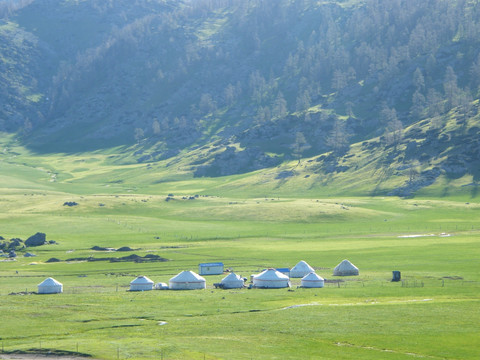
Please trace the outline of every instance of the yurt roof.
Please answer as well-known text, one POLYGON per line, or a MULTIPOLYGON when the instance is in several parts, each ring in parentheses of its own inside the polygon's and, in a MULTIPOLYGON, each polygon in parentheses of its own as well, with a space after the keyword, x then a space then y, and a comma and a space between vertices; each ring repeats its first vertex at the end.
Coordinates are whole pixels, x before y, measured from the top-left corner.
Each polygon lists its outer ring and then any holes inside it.
POLYGON ((292 269, 292 271, 297 270, 301 271, 305 270, 314 271, 314 270, 309 264, 302 260, 300 262, 295 265, 292 269))
POLYGON ((323 281, 324 279, 320 276, 314 272, 312 272, 306 275, 302 278, 302 281, 323 281))
POLYGON ((138 285, 143 284, 153 284, 154 282, 152 280, 145 276, 140 276, 138 277, 132 281, 131 282, 130 284, 138 285))
POLYGON ((232 273, 229 274, 221 280, 222 283, 226 282, 235 281, 243 280, 240 276, 232 272, 232 273))
POLYGON ((269 280, 273 281, 278 280, 289 280, 289 276, 285 275, 274 269, 266 269, 261 273, 255 276, 254 275, 254 279, 267 281, 269 280))
POLYGON ((169 280, 171 281, 169 282, 203 282, 207 281, 204 278, 197 274, 192 271, 183 271, 169 280))
POLYGON ((61 286, 62 284, 56 280, 50 277, 46 279, 41 283, 37 286, 61 286))
POLYGON ((359 269, 348 260, 345 259, 335 267, 335 270, 343 271, 348 270, 357 270, 359 269))

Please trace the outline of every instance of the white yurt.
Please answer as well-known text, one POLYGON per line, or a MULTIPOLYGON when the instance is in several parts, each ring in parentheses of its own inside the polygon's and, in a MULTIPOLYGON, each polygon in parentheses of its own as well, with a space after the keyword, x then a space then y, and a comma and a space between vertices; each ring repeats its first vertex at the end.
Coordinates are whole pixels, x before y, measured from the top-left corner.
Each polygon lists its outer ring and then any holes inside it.
POLYGON ((290 286, 290 280, 288 276, 283 274, 276 270, 271 268, 272 269, 268 269, 253 277, 253 286, 259 288, 284 288, 290 286))
POLYGON ((43 283, 38 284, 38 293, 41 294, 45 294, 62 293, 63 291, 63 284, 54 279, 50 277, 46 279, 42 282, 43 283))
POLYGON ((154 284, 152 280, 145 276, 140 276, 130 282, 130 291, 146 291, 153 290, 154 284))
POLYGON ((226 289, 241 288, 244 286, 244 279, 238 275, 232 272, 221 280, 221 284, 222 288, 226 289))
POLYGON ((314 272, 314 270, 309 264, 302 260, 293 267, 290 271, 290 277, 293 278, 301 278, 308 274, 312 272, 314 272))
POLYGON ((169 288, 168 284, 161 282, 160 282, 156 284, 155 287, 156 290, 168 290, 169 288))
POLYGON ((343 260, 342 262, 337 265, 334 269, 333 274, 335 276, 352 276, 359 275, 359 269, 348 260, 343 260))
POLYGON ((177 275, 169 280, 169 288, 173 290, 185 290, 202 289, 206 289, 206 280, 201 276, 197 274, 192 271, 183 271, 177 275))
POLYGON ((303 277, 301 280, 301 286, 305 288, 323 288, 324 286, 324 279, 320 276, 314 272, 311 272, 303 277))

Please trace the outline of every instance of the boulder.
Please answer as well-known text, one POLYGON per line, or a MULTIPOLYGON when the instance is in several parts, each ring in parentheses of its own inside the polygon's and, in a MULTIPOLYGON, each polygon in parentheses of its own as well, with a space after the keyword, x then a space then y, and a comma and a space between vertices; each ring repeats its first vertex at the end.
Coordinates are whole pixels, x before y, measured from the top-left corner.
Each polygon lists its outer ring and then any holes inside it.
POLYGON ((120 252, 127 251, 133 251, 133 249, 127 246, 123 246, 125 247, 120 247, 120 248, 116 250, 120 252))
POLYGON ((73 201, 66 201, 68 202, 64 202, 63 206, 68 206, 70 207, 80 205, 77 202, 73 201))
POLYGON ((117 249, 104 247, 97 246, 93 246, 91 249, 91 250, 98 251, 114 251, 117 249))
POLYGON ((28 247, 40 246, 45 244, 46 242, 46 235, 43 233, 38 232, 34 235, 33 235, 30 237, 25 241, 25 245, 28 247))

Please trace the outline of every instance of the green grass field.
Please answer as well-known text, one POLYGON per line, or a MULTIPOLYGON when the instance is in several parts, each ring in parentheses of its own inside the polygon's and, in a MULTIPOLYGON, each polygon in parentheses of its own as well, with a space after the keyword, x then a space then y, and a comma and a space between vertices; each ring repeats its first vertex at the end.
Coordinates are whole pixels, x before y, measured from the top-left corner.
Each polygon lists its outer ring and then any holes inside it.
POLYGON ((453 196, 406 199, 361 196, 357 193, 347 197, 329 196, 328 189, 313 188, 295 193, 295 184, 247 186, 250 180, 258 184, 262 173, 213 179, 194 179, 182 172, 180 163, 173 172, 166 164, 147 165, 143 164, 116 165, 115 153, 37 156, 29 153, 6 137, 2 141, 3 153, 0 157, 0 235, 7 239, 18 237, 24 240, 36 232, 43 232, 58 243, 19 251, 15 262, 0 257, 0 281, 1 345, 4 352, 37 348, 64 350, 88 354, 97 359, 468 359, 480 359, 480 240, 480 202, 466 192, 453 196), (293 279, 291 289, 264 290, 258 289, 220 290, 213 287, 223 276, 207 276, 207 290, 128 292, 129 282, 139 275, 146 275, 156 282, 166 282, 182 270, 198 271, 198 263, 218 261, 247 278, 267 267, 293 267, 299 260, 305 260, 327 280, 342 280, 328 283, 321 289, 297 288, 301 279, 293 279), (133 253, 138 255, 157 254, 170 261, 145 263, 97 261, 65 261, 74 258, 122 257, 133 253), (56 295, 8 295, 14 293, 35 292, 39 283, 50 275, 64 284, 64 293, 56 295), (339 279, 332 276, 332 269, 345 257, 360 268, 360 276, 339 279), (126 253, 93 251, 92 246, 114 247, 129 246, 135 250, 126 253), (392 270, 401 270, 403 282, 391 283, 392 270), (76 201, 78 206, 63 206, 65 201, 76 201), (33 258, 22 257, 27 250, 36 254, 33 258), (176 200, 164 201, 171 192, 176 200), (61 262, 46 263, 53 256, 61 262))

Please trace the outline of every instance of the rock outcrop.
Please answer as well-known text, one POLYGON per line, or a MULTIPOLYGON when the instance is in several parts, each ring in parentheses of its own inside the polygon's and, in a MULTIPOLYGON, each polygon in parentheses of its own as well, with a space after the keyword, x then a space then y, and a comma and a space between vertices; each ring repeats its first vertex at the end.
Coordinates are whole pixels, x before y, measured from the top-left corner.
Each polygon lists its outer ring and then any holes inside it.
POLYGON ((33 235, 30 237, 25 241, 25 245, 28 247, 32 247, 39 246, 46 244, 46 234, 38 232, 34 235, 33 235))

